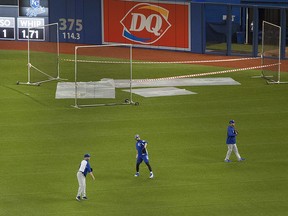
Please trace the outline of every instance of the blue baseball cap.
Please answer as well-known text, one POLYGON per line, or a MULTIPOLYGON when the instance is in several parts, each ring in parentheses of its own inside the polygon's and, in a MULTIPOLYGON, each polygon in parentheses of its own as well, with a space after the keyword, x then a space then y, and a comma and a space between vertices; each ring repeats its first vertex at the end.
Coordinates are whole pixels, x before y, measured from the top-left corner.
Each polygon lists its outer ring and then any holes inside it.
POLYGON ((235 121, 234 120, 230 120, 229 123, 230 124, 235 123, 235 121))
POLYGON ((88 153, 84 155, 84 158, 89 157, 90 157, 90 153, 89 155, 88 153))

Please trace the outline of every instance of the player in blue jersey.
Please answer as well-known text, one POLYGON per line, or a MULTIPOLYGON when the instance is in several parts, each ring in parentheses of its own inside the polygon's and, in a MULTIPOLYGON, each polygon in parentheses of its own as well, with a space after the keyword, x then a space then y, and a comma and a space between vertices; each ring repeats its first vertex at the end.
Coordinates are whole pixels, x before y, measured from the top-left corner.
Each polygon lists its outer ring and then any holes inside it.
POLYGON ((136 145, 136 157, 137 161, 136 162, 136 172, 135 177, 138 177, 139 175, 139 168, 140 164, 144 161, 146 164, 150 172, 150 178, 152 178, 154 177, 151 166, 150 166, 148 154, 147 148, 147 144, 148 144, 145 140, 141 140, 139 134, 135 135, 136 145))
POLYGON ((80 201, 81 199, 81 194, 83 200, 87 200, 86 191, 86 175, 89 173, 94 181, 95 179, 95 178, 92 172, 93 171, 91 167, 89 162, 90 158, 90 154, 86 154, 85 153, 84 158, 81 162, 79 169, 77 173, 77 177, 79 185, 78 192, 76 198, 77 201, 80 201))
POLYGON ((242 161, 246 159, 242 158, 241 157, 238 151, 238 149, 236 143, 236 136, 238 135, 238 131, 235 128, 235 122, 234 120, 230 120, 229 123, 229 125, 227 129, 227 137, 226 142, 228 149, 226 156, 224 161, 227 162, 231 162, 230 157, 230 156, 233 150, 235 154, 238 160, 238 161, 242 161))

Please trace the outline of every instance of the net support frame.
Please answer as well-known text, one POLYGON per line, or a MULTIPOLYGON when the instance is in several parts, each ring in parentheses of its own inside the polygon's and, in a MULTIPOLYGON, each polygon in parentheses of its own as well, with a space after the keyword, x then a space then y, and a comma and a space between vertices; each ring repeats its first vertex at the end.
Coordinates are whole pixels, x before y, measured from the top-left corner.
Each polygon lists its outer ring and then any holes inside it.
POLYGON ((39 86, 43 83, 53 81, 66 80, 61 78, 60 77, 60 51, 59 32, 59 24, 57 23, 51 23, 45 25, 29 28, 28 29, 27 48, 27 82, 21 82, 17 81, 17 85, 24 85, 39 86), (46 73, 40 69, 36 67, 31 64, 30 42, 30 29, 45 28, 45 27, 54 26, 52 25, 56 25, 56 34, 57 54, 57 77, 54 77, 46 73), (42 80, 35 82, 31 82, 31 68, 32 68, 38 72, 46 76, 47 78, 46 80, 42 80))
POLYGON ((273 76, 265 76, 262 68, 261 76, 259 77, 266 79, 267 84, 287 84, 288 82, 282 82, 281 79, 281 45, 282 47, 281 38, 281 26, 279 26, 270 22, 268 22, 264 20, 263 22, 262 20, 262 37, 261 60, 261 65, 264 65, 264 60, 265 48, 264 50, 265 42, 265 24, 270 25, 274 27, 279 28, 279 32, 278 47, 278 60, 277 77, 277 81, 269 79, 270 78, 273 76))
POLYGON ((133 95, 132 91, 133 85, 132 83, 133 79, 133 53, 132 55, 133 49, 133 45, 131 44, 116 44, 112 43, 114 44, 94 45, 75 46, 74 61, 74 84, 75 88, 74 105, 71 106, 78 109, 82 108, 89 107, 110 106, 121 105, 139 105, 139 103, 133 101, 133 95), (122 103, 109 103, 89 104, 79 104, 78 101, 79 100, 78 95, 78 79, 77 81, 78 75, 78 59, 77 57, 78 53, 78 49, 84 48, 88 48, 109 47, 115 47, 117 46, 121 47, 119 46, 129 47, 129 66, 130 74, 129 72, 130 77, 129 84, 129 98, 125 99, 122 103))

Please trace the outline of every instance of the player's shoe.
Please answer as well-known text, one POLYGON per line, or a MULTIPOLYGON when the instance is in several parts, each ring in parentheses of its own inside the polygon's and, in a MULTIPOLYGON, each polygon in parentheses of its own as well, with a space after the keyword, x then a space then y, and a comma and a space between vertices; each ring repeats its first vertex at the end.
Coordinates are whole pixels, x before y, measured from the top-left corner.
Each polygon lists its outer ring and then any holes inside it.
POLYGON ((89 199, 85 196, 83 196, 82 198, 83 200, 87 200, 89 199))
POLYGON ((150 176, 149 177, 150 179, 154 178, 153 172, 150 172, 150 176))
POLYGON ((80 196, 76 196, 76 200, 79 201, 81 201, 80 196))
POLYGON ((223 161, 227 163, 232 162, 231 160, 227 159, 226 159, 223 161))
POLYGON ((137 177, 140 175, 139 172, 136 172, 134 176, 137 177))
POLYGON ((245 160, 245 158, 240 158, 238 161, 240 162, 245 160))

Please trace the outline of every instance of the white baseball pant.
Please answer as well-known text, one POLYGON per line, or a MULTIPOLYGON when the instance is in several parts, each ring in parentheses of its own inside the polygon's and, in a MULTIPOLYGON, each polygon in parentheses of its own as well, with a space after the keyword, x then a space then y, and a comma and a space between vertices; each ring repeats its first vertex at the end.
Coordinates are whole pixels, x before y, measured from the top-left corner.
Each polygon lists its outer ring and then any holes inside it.
POLYGON ((227 144, 228 149, 225 160, 229 160, 229 159, 231 155, 231 154, 233 150, 238 160, 242 159, 241 158, 240 153, 239 155, 238 149, 236 144, 227 144))
POLYGON ((81 196, 81 194, 83 198, 84 197, 86 196, 86 178, 83 174, 82 172, 78 171, 77 173, 77 177, 79 185, 77 196, 81 196))

